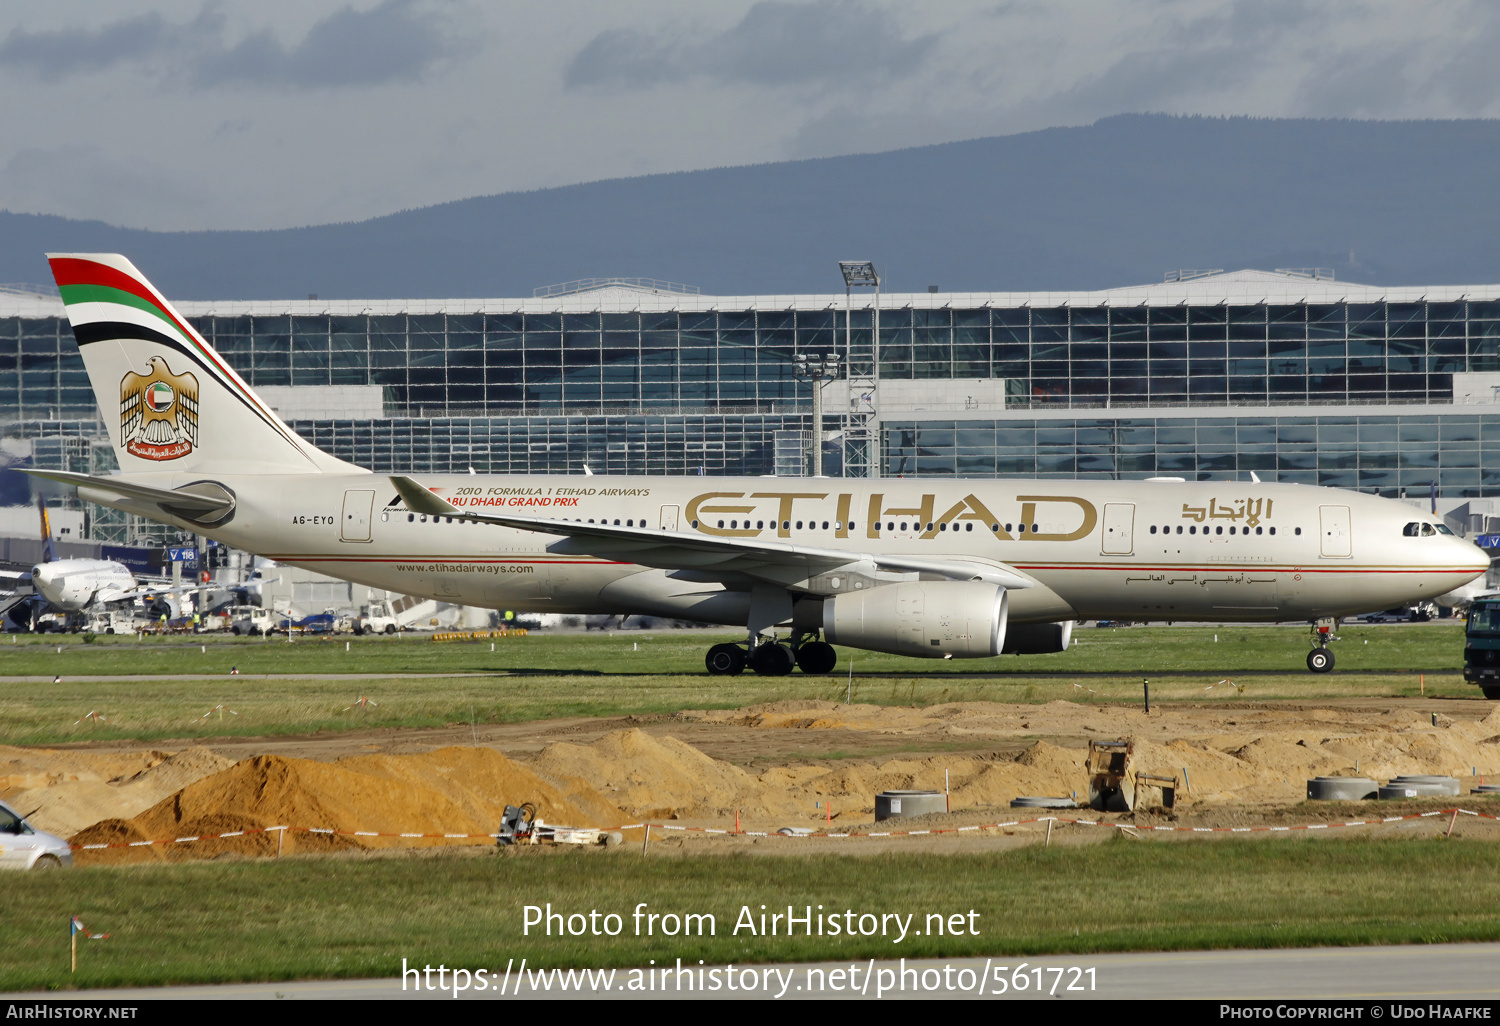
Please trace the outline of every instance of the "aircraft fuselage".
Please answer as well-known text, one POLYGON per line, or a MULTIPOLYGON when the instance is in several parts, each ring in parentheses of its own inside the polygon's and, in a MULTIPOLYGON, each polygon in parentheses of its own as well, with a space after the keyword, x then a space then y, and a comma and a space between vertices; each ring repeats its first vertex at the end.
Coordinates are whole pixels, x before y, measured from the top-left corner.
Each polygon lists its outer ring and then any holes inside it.
MULTIPOLYGON (((900 478, 896 479, 422 475, 420 483, 465 512, 504 513, 698 535, 1006 565, 1035 583, 1009 593, 1010 620, 1017 623, 1100 618, 1266 622, 1344 616, 1442 595, 1488 569, 1484 552, 1439 528, 1440 521, 1405 503, 1341 490, 1271 483, 900 478)), ((208 529, 182 520, 181 526, 276 560, 391 591, 461 604, 539 612, 651 614, 744 624, 735 581, 695 580, 691 570, 667 571, 578 554, 555 535, 410 512, 384 475, 326 474, 211 476, 237 497, 230 521, 208 529)), ((825 597, 855 585, 834 573, 792 585, 798 595, 825 597)), ((132 478, 165 489, 202 481, 206 475, 152 474, 132 478)), ((119 497, 89 496, 84 496, 125 508, 119 497)), ((161 519, 161 510, 143 506, 140 512, 161 519)))

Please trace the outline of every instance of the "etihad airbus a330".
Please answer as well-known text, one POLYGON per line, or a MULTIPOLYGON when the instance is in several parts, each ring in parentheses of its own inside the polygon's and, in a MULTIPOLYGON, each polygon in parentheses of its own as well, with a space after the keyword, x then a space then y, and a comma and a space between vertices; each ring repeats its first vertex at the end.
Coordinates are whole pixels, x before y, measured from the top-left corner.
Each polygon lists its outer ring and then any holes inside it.
MULTIPOLYGON (((129 261, 117 254, 53 255, 50 262, 120 462, 118 476, 37 472, 76 486, 84 499, 175 525, 273 559, 367 585, 459 604, 544 612, 650 614, 743 627, 747 642, 715 645, 705 657, 709 672, 827 673, 836 662, 835 645, 915 656, 959 658, 1064 650, 1074 621, 1085 619, 1270 622, 1335 618, 1445 594, 1485 573, 1489 558, 1434 517, 1401 502, 1329 488, 1256 482, 640 477, 377 475, 337 459, 295 435, 129 261)), ((1315 647, 1307 662, 1319 672, 1333 665, 1327 647, 1315 647)))

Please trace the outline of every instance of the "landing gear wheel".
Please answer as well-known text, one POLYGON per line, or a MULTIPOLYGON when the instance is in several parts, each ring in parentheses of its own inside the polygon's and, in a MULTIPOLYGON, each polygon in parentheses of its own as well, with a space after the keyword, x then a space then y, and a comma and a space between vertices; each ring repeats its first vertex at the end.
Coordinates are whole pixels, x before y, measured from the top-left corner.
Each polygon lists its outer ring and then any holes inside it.
POLYGON ((1307 665, 1310 671, 1317 673, 1326 673, 1332 669, 1335 661, 1333 653, 1329 649, 1322 647, 1318 647, 1311 650, 1307 658, 1307 665))
POLYGON ((726 643, 713 646, 706 655, 705 664, 709 673, 715 675, 737 675, 743 672, 746 660, 744 652, 738 645, 726 643))
POLYGON ((781 676, 790 673, 795 664, 795 658, 789 646, 777 643, 763 643, 755 648, 750 656, 749 662, 757 674, 767 676, 781 676))
POLYGON ((834 668, 837 658, 836 650, 824 641, 805 642, 797 649, 796 656, 797 664, 804 674, 827 674, 834 668))

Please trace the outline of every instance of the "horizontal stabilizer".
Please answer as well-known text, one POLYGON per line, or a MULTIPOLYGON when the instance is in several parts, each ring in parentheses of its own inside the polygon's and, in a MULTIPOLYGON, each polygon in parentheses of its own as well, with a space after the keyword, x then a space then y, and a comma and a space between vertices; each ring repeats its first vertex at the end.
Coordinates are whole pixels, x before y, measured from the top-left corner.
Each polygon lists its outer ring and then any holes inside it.
POLYGON ((230 495, 209 495, 155 487, 129 482, 117 477, 99 477, 64 471, 26 469, 24 473, 110 496, 156 504, 198 519, 212 519, 215 514, 223 514, 233 509, 236 500, 230 495))

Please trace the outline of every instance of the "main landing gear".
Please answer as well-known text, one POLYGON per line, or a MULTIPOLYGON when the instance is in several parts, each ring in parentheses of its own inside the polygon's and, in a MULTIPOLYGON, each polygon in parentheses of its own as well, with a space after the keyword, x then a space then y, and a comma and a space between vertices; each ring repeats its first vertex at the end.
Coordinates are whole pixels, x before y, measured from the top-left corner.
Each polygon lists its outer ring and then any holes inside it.
POLYGON ((764 676, 784 676, 799 667, 804 674, 826 675, 834 668, 837 658, 835 649, 826 642, 798 633, 787 642, 779 642, 772 638, 758 637, 744 644, 725 643, 712 646, 705 658, 706 668, 711 675, 739 675, 748 665, 756 674, 764 676))
POLYGON ((1325 673, 1331 671, 1335 663, 1334 655, 1327 645, 1337 637, 1331 632, 1337 627, 1337 618, 1325 618, 1314 622, 1312 630, 1314 646, 1307 656, 1307 666, 1310 671, 1316 673, 1325 673))

